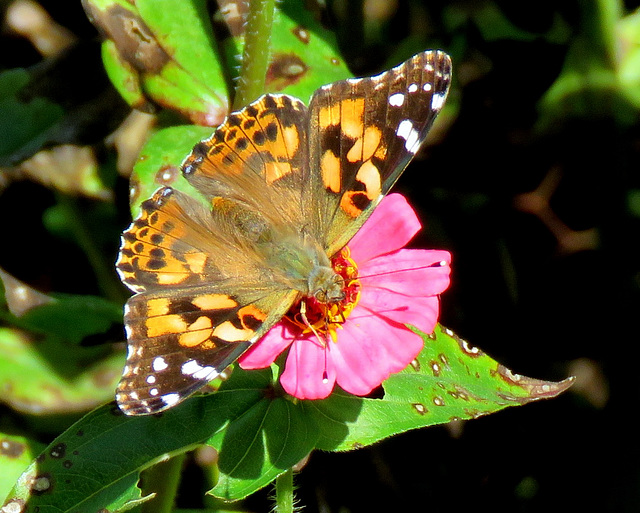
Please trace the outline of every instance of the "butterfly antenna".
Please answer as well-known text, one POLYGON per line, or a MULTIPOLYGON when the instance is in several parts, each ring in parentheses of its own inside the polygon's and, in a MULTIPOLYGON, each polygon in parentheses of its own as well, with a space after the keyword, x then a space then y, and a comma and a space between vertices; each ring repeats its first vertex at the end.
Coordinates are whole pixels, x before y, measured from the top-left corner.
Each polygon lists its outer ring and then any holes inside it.
POLYGON ((371 278, 382 276, 390 274, 397 274, 403 272, 415 271, 428 268, 432 268, 443 267, 449 264, 443 260, 442 261, 434 263, 430 265, 421 266, 409 268, 401 269, 395 269, 393 270, 365 275, 359 275, 358 280, 366 279, 371 278))

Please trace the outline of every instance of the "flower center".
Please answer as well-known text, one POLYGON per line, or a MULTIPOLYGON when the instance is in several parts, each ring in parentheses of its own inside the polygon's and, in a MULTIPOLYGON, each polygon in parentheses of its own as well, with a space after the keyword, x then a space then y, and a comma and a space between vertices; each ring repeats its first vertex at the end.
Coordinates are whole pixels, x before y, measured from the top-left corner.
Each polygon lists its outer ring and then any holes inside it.
POLYGON ((344 285, 344 296, 340 301, 323 302, 314 297, 304 297, 290 309, 284 318, 300 330, 300 334, 306 334, 313 333, 325 341, 328 334, 334 342, 338 340, 336 331, 343 324, 357 304, 360 297, 361 285, 358 279, 358 270, 355 262, 350 256, 350 251, 348 247, 344 247, 331 260, 331 265, 335 273, 343 279, 344 285))

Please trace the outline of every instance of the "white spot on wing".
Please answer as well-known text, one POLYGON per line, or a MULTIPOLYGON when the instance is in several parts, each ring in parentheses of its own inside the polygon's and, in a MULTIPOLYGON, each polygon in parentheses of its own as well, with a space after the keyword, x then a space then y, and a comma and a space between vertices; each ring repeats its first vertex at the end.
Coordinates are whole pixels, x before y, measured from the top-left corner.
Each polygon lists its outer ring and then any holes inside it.
POLYGON ((198 362, 194 360, 189 360, 182 365, 181 370, 182 374, 191 376, 196 379, 200 380, 209 379, 207 380, 213 379, 217 375, 217 371, 213 367, 209 366, 204 367, 198 364, 198 362))
POLYGON ((390 96, 389 95, 388 101, 389 105, 396 107, 399 107, 403 105, 405 99, 405 95, 402 93, 395 93, 390 96))
POLYGON ((437 93, 432 96, 431 107, 434 110, 440 110, 442 107, 444 103, 445 99, 445 95, 440 93, 437 93))
POLYGON ((179 394, 175 393, 169 393, 171 394, 166 394, 161 396, 161 400, 168 406, 172 406, 179 402, 180 398, 179 394))
POLYGON ((154 359, 152 363, 152 367, 154 371, 159 372, 164 370, 169 366, 166 362, 163 357, 159 356, 154 359))
POLYGON ((419 133, 415 129, 412 122, 406 118, 405 120, 401 121, 396 132, 398 136, 405 140, 405 148, 408 152, 412 153, 416 153, 419 140, 419 133))
POLYGON ((408 88, 408 92, 411 93, 413 93, 417 91, 418 89, 418 84, 414 83, 412 83, 408 88))
POLYGON ((426 93, 427 92, 431 91, 432 87, 432 84, 429 82, 427 82, 423 84, 423 89, 426 93))
POLYGON ((149 394, 152 396, 154 396, 158 395, 159 392, 157 388, 153 388, 149 390, 149 394))
POLYGON ((157 381, 156 380, 155 376, 151 375, 148 375, 146 379, 146 382, 149 384, 153 384, 157 381))

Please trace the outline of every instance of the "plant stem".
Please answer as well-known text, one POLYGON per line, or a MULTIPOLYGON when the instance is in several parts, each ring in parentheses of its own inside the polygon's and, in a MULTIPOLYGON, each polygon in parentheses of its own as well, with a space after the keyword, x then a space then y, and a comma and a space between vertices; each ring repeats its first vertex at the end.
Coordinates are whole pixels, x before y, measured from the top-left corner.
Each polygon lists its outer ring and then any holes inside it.
POLYGON ((276 504, 275 511, 278 513, 293 513, 294 500, 293 477, 293 470, 290 468, 276 478, 275 488, 276 492, 276 504))
POLYGON ((265 79, 269 60, 270 48, 270 39, 276 0, 250 0, 250 6, 244 38, 244 44, 241 70, 233 105, 234 109, 239 109, 264 93, 265 79))
POLYGON ((166 461, 161 462, 144 471, 143 478, 143 494, 147 495, 151 493, 156 493, 155 497, 141 505, 141 513, 169 513, 173 511, 176 496, 180 480, 185 453, 174 456, 166 461))

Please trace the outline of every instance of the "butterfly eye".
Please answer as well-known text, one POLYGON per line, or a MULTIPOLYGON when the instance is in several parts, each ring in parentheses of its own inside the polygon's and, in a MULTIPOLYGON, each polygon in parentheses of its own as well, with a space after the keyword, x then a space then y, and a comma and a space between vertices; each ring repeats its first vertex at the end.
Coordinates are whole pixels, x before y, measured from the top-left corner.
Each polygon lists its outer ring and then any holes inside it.
POLYGON ((333 303, 337 303, 345 299, 344 280, 339 274, 334 274, 330 282, 326 287, 316 290, 313 297, 319 302, 324 304, 333 303))

